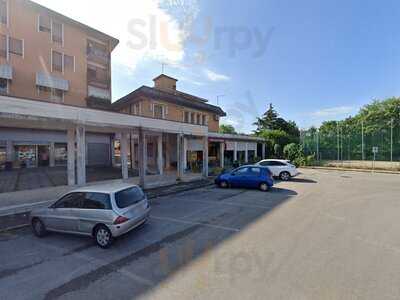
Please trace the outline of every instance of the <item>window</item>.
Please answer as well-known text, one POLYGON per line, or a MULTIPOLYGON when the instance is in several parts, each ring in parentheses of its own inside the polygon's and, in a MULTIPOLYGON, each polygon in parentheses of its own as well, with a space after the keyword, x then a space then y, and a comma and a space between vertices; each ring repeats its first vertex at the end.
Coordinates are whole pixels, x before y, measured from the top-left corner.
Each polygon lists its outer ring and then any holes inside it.
POLYGON ((7 94, 8 92, 8 80, 6 79, 0 78, 0 93, 3 94, 7 94))
POLYGON ((108 194, 98 193, 87 193, 86 192, 85 197, 83 204, 83 208, 86 209, 111 210, 111 206, 110 197, 108 194))
POLYGON ((75 57, 73 56, 65 55, 64 53, 64 67, 65 71, 69 71, 74 72, 75 70, 75 57))
POLYGON ((143 192, 140 188, 136 187, 134 187, 115 193, 115 199, 116 203, 119 208, 125 208, 132 205, 136 204, 145 199, 145 196, 143 192))
POLYGON ((189 123, 189 121, 190 113, 186 111, 184 113, 184 121, 185 123, 189 123))
POLYGON ((55 51, 52 51, 52 69, 53 73, 54 71, 63 72, 63 54, 55 51))
POLYGON ((52 24, 52 41, 56 43, 63 44, 63 24, 53 21, 52 24))
POLYGON ((64 91, 57 89, 51 89, 52 94, 51 95, 51 99, 57 102, 63 102, 64 95, 64 91))
POLYGON ((0 0, 0 23, 5 24, 3 25, 8 25, 8 12, 7 1, 5 0, 0 0))
POLYGON ((109 53, 107 45, 102 44, 91 40, 88 40, 87 45, 87 55, 91 58, 97 58, 96 61, 100 63, 108 62, 109 58, 109 53))
POLYGON ((248 172, 248 167, 244 167, 246 168, 241 168, 236 170, 235 172, 234 170, 234 174, 239 175, 243 175, 248 172))
POLYGON ((262 169, 253 167, 249 169, 249 173, 250 172, 252 176, 260 176, 261 174, 261 170, 262 169))
POLYGON ((164 117, 163 110, 163 106, 158 104, 154 104, 153 111, 154 109, 154 117, 159 119, 163 119, 164 117))
POLYGON ((109 86, 110 81, 109 77, 109 73, 107 69, 105 69, 91 65, 88 65, 87 70, 87 75, 88 83, 90 83, 98 87, 104 88, 108 88, 109 86))
POLYGON ((7 58, 7 37, 5 35, 1 35, 0 33, 0 57, 7 58))
POLYGON ((16 55, 23 56, 23 40, 18 39, 10 37, 9 38, 9 52, 16 55))
POLYGON ((207 116, 206 115, 202 115, 202 125, 207 125, 207 116))
POLYGON ((191 123, 194 124, 195 124, 195 118, 196 114, 195 113, 191 113, 191 123))
POLYGON ((133 108, 132 110, 133 114, 138 115, 140 114, 140 103, 136 103, 132 106, 133 108))
POLYGON ((54 208, 81 208, 82 206, 82 201, 84 197, 84 193, 71 193, 69 194, 68 194, 55 203, 54 208))
POLYGON ((197 114, 197 125, 201 125, 201 115, 199 114, 197 114))
POLYGON ((41 32, 51 33, 51 21, 50 17, 46 16, 44 16, 40 15, 38 19, 38 30, 41 32))

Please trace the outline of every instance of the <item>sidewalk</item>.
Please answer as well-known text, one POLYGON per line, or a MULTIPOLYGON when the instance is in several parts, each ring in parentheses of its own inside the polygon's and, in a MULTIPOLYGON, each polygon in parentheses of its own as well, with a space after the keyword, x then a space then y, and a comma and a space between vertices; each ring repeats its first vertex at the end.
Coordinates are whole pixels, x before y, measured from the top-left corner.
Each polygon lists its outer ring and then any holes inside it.
MULTIPOLYGON (((61 187, 44 188, 36 190, 24 191, 0 194, 0 232, 5 230, 22 226, 26 226, 29 214, 32 209, 46 206, 52 203, 62 195, 76 188, 76 187, 61 186, 61 187)), ((212 185, 213 181, 210 179, 201 179, 160 187, 146 189, 145 191, 149 199, 153 199, 159 197, 195 189, 212 185)))
POLYGON ((400 175, 400 171, 383 170, 379 169, 370 169, 352 168, 332 167, 328 167, 310 166, 303 166, 305 167, 300 167, 306 169, 327 170, 342 171, 357 172, 370 173, 374 173, 391 174, 400 175))

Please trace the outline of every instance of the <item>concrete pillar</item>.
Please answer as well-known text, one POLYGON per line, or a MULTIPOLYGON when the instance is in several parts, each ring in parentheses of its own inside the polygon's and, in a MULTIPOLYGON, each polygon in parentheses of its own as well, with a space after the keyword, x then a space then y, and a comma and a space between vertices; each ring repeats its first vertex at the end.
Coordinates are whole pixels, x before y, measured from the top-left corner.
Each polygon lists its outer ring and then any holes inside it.
POLYGON ((130 135, 130 151, 131 165, 131 169, 135 169, 136 167, 136 160, 135 145, 136 137, 132 132, 130 135))
POLYGON ((188 141, 187 137, 183 137, 183 146, 182 153, 183 157, 182 160, 183 166, 183 170, 186 171, 188 167, 187 164, 187 163, 188 141))
POLYGON ((49 146, 49 166, 51 167, 55 167, 55 143, 53 142, 51 142, 49 146))
POLYGON ((171 152, 170 147, 171 149, 170 145, 170 141, 169 134, 166 134, 165 137, 166 150, 165 157, 165 164, 167 171, 170 167, 170 150, 171 152))
POLYGON ((128 171, 128 137, 127 133, 123 132, 121 134, 120 144, 121 150, 121 164, 122 178, 123 180, 127 180, 129 178, 128 171))
POLYGON ((249 162, 248 155, 248 143, 246 143, 245 146, 245 163, 247 164, 249 162))
POLYGON ((163 137, 161 134, 157 139, 158 144, 157 147, 157 160, 158 170, 160 175, 163 175, 163 141, 163 137))
POLYGON ((208 167, 208 157, 209 159, 208 151, 209 153, 208 144, 208 138, 207 136, 203 138, 203 175, 204 177, 208 177, 209 172, 208 167))
POLYGON ((85 185, 86 183, 86 140, 85 135, 86 137, 85 127, 83 126, 77 126, 76 128, 76 132, 77 154, 77 184, 80 185, 85 185))
POLYGON ((146 147, 145 143, 146 143, 145 139, 145 135, 142 128, 140 128, 139 131, 138 151, 138 156, 139 172, 139 176, 140 178, 139 183, 142 188, 145 188, 145 184, 146 166, 145 168, 147 154, 145 154, 146 147))
POLYGON ((7 140, 6 145, 6 161, 9 162, 13 162, 14 160, 14 151, 13 142, 11 140, 7 140))
POLYGON ((226 143, 222 142, 220 144, 220 167, 223 168, 224 168, 224 160, 225 148, 225 144, 226 143))
POLYGON ((237 142, 234 142, 234 161, 237 161, 238 159, 237 153, 237 149, 238 147, 237 142))
POLYGON ((177 174, 178 179, 182 179, 183 175, 184 171, 183 173, 183 136, 182 134, 177 134, 177 174))
POLYGON ((72 186, 76 184, 75 177, 75 129, 68 129, 67 134, 67 168, 68 186, 72 186))
POLYGON ((266 146, 263 142, 262 147, 262 159, 265 159, 266 157, 266 146))

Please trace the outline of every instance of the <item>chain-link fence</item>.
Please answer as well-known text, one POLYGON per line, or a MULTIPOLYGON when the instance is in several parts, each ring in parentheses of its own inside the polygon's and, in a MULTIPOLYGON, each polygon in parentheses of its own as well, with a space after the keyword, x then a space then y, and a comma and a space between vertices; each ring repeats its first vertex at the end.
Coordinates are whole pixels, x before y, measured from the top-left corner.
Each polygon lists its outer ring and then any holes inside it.
MULTIPOLYGON (((399 168, 400 164, 400 124, 399 120, 391 120, 376 122, 361 121, 348 124, 339 122, 330 126, 323 126, 319 129, 312 128, 301 133, 301 141, 306 155, 314 155, 316 164, 340 163, 349 165, 349 162, 353 162, 354 166, 358 165, 361 166, 370 167, 372 162, 386 162, 388 168, 399 168)), ((377 163, 383 166, 382 168, 387 168, 381 163, 377 163)))

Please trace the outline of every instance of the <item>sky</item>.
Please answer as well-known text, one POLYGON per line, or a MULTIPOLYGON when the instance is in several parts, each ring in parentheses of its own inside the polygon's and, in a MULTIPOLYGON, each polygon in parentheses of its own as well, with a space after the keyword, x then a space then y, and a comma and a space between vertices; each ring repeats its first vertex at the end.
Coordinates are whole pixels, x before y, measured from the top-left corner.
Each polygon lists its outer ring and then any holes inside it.
POLYGON ((271 102, 284 119, 293 120, 302 128, 318 125, 325 120, 339 120, 355 114, 364 105, 375 99, 382 99, 393 96, 400 96, 400 2, 396 0, 304 0, 300 1, 282 0, 112 0, 83 1, 79 0, 37 0, 37 2, 119 39, 120 43, 112 55, 112 92, 114 101, 143 85, 153 86, 152 79, 163 72, 178 79, 177 89, 208 99, 210 104, 219 104, 229 115, 222 119, 222 123, 234 125, 238 132, 251 133, 256 118, 263 114, 271 102))

